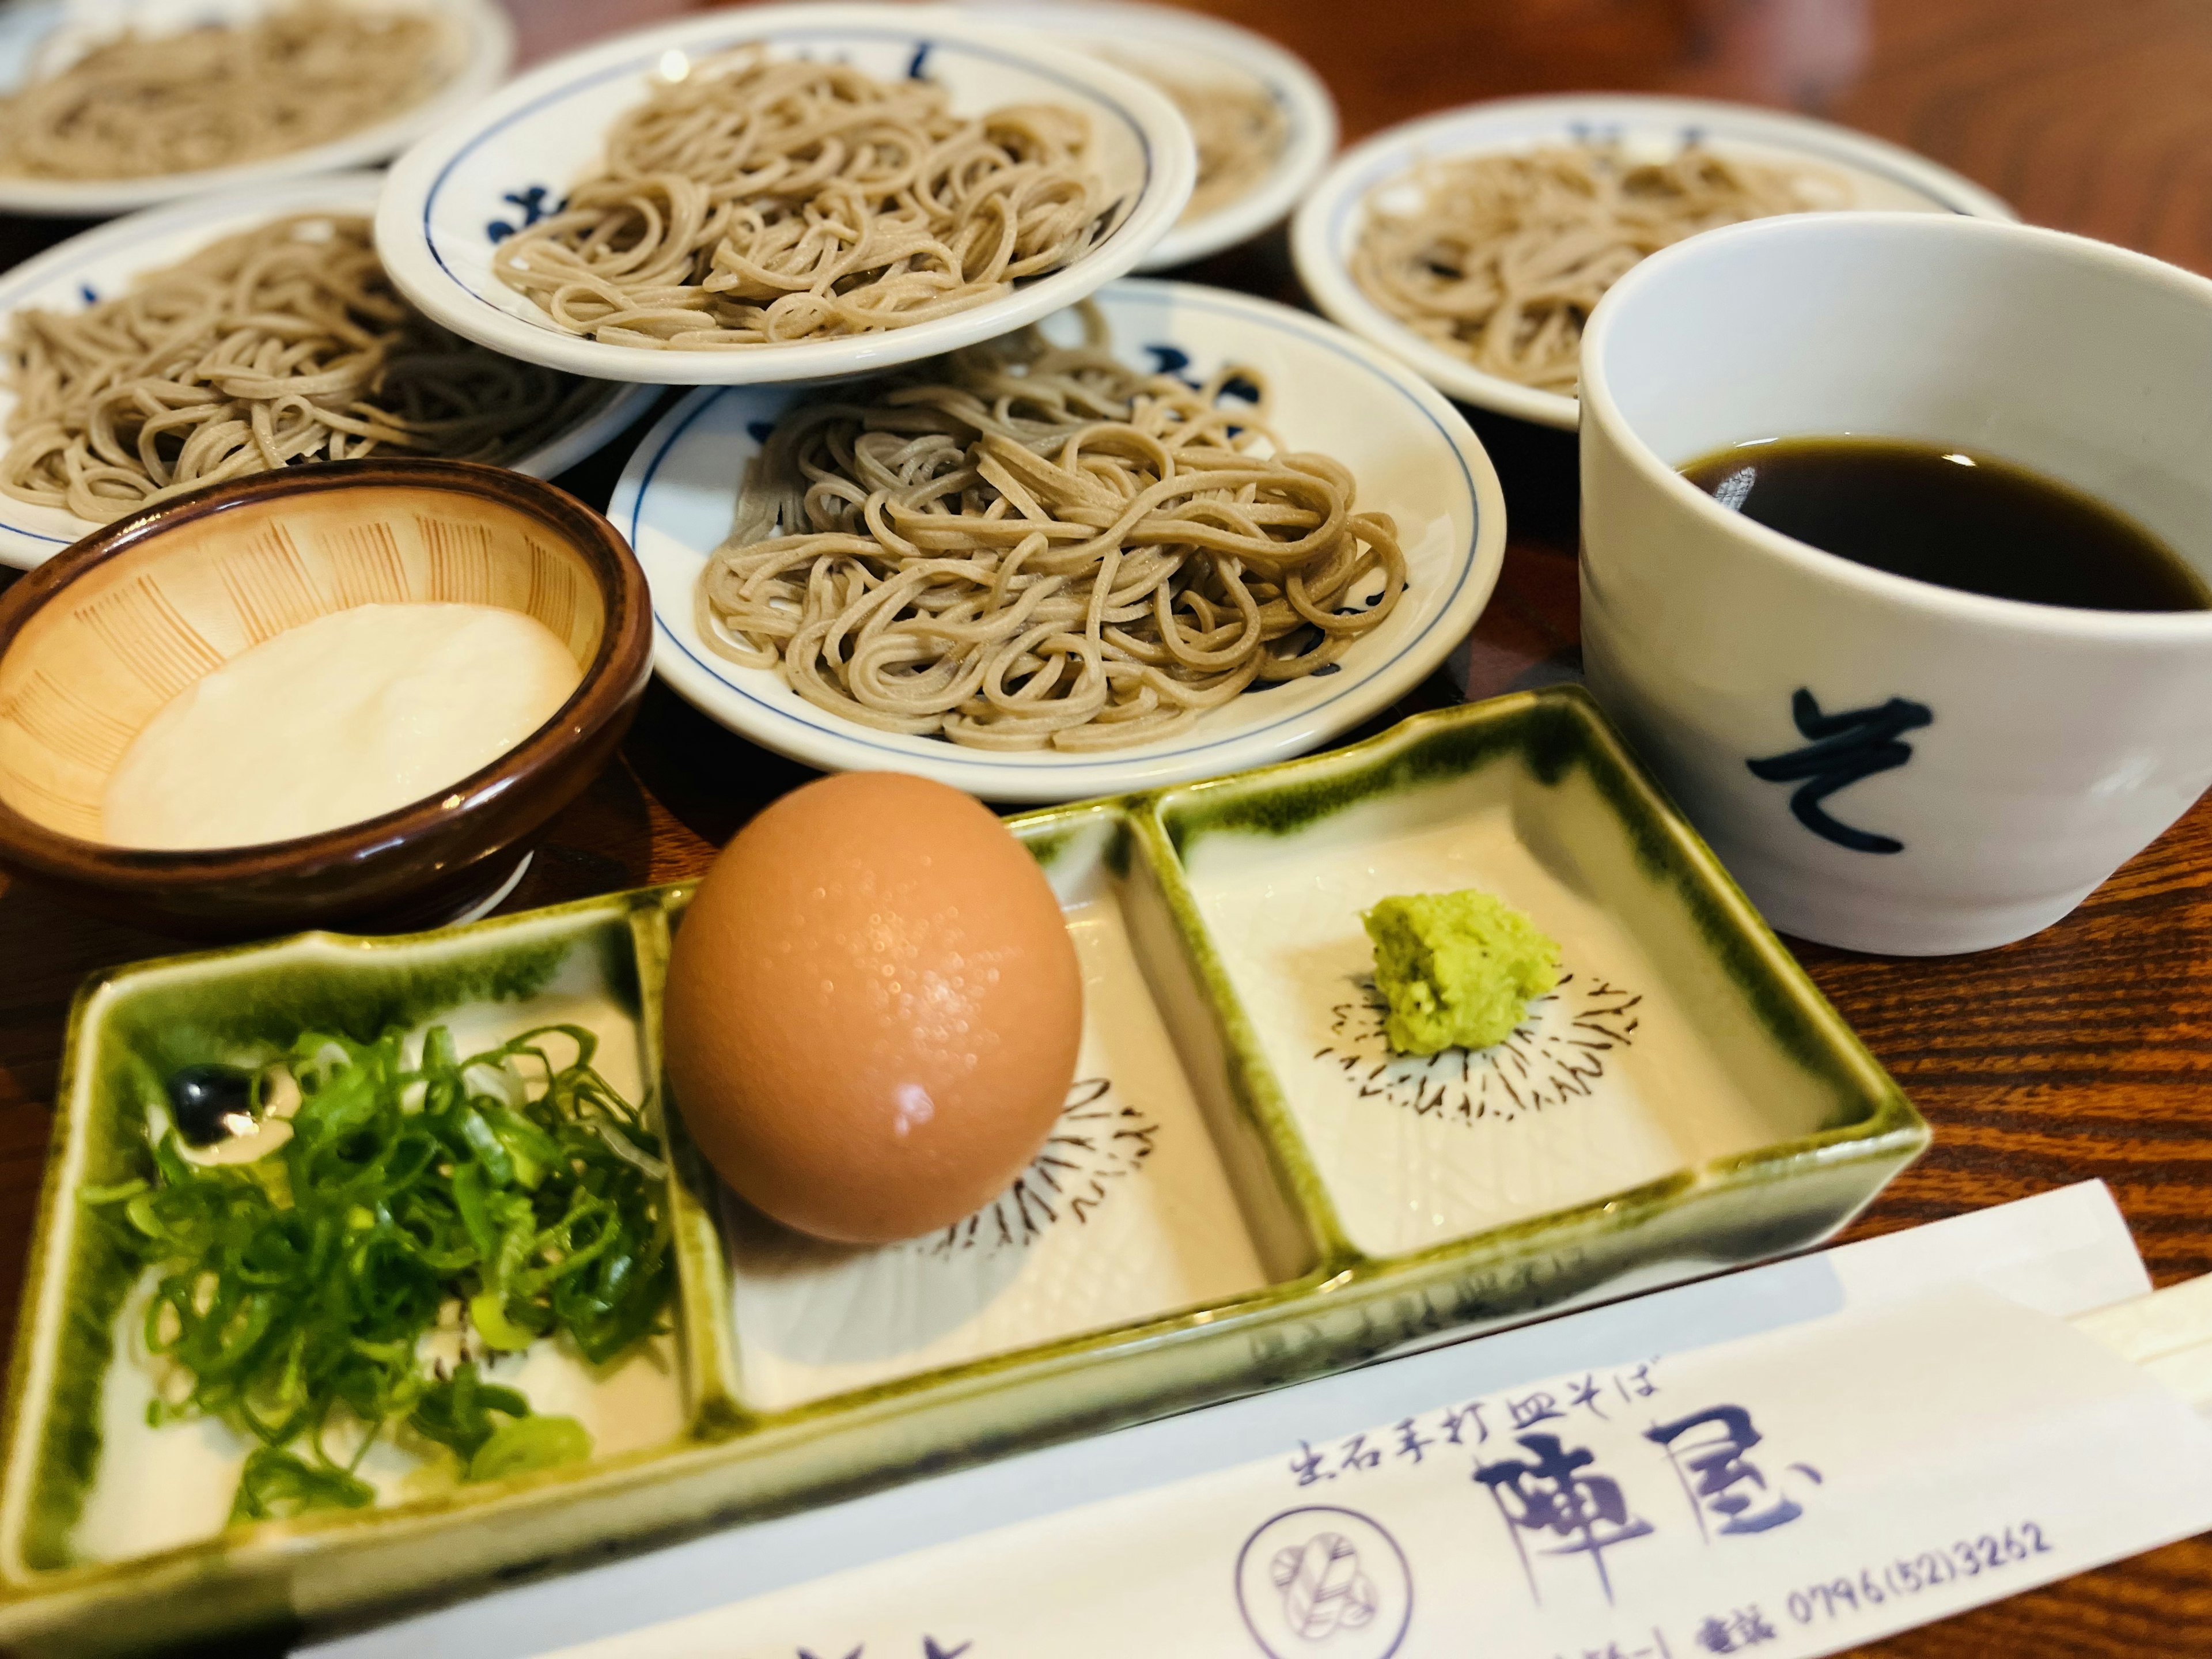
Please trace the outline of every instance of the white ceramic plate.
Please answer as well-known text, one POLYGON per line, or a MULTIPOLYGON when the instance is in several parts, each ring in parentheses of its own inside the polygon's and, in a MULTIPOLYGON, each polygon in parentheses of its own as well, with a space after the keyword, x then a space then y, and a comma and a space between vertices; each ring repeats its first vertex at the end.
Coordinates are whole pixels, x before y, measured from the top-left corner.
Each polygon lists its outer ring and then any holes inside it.
MULTIPOLYGON (((30 307, 73 313, 121 291, 139 273, 175 263, 222 236, 290 213, 324 210, 373 214, 382 182, 381 174, 366 172, 275 182, 246 191, 153 208, 81 234, 0 276, 0 329, 18 308, 30 307)), ((653 386, 623 386, 606 403, 540 449, 518 459, 515 469, 539 477, 552 477, 596 453, 639 418, 658 392, 653 386)), ((98 527, 74 514, 0 495, 0 563, 27 569, 98 527)), ((14 392, 0 385, 0 430, 15 409, 14 392)))
MULTIPOLYGON (((383 162, 434 127, 477 105, 506 76, 514 53, 514 27, 496 0, 441 0, 425 7, 447 19, 449 78, 429 99, 382 122, 320 145, 237 166, 146 178, 85 181, 0 177, 0 211, 66 217, 103 218, 171 200, 218 191, 260 190, 283 180, 383 162)), ((12 92, 30 79, 35 64, 67 18, 64 0, 31 0, 0 9, 0 92, 12 92)), ((216 15, 256 9, 264 0, 242 6, 233 2, 216 15)))
POLYGON ((2003 201, 1956 173, 1900 147, 1836 125, 1790 113, 1721 102, 1643 95, 1576 94, 1486 101, 1408 123, 1377 134, 1342 155, 1299 208, 1291 235, 1298 276, 1323 313, 1404 361, 1435 386, 1466 403, 1553 428, 1573 429, 1579 405, 1574 397, 1531 388, 1483 372, 1419 336, 1368 299, 1350 275, 1349 262, 1372 192, 1408 175, 1422 161, 1604 138, 1666 153, 1692 139, 1745 159, 1814 163, 1845 178, 1862 208, 1945 212, 2010 220, 2017 216, 2003 201))
POLYGON ((830 378, 879 370, 999 335, 1061 309, 1133 267, 1172 227, 1190 191, 1196 166, 1188 130, 1167 98, 1138 79, 1082 53, 954 9, 882 4, 805 4, 722 10, 615 39, 543 66, 423 139, 394 166, 377 218, 378 248, 395 281, 423 311, 457 331, 510 355, 588 376, 668 384, 735 385, 830 378), (1127 204, 1118 224, 1088 254, 1000 299, 927 323, 875 333, 732 350, 666 350, 608 344, 562 331, 533 301, 498 281, 491 264, 497 240, 541 216, 569 185, 598 167, 611 122, 645 98, 660 67, 762 41, 780 55, 830 57, 890 80, 919 72, 945 85, 957 110, 979 112, 1006 103, 1048 101, 1082 110, 1091 118, 1101 169, 1127 204))
POLYGON ((1113 0, 966 0, 967 5, 1042 32, 1064 37, 1125 67, 1138 62, 1155 62, 1163 73, 1198 86, 1221 82, 1256 86, 1270 94, 1287 120, 1285 145, 1270 173, 1251 191, 1197 220, 1176 224, 1136 266, 1139 271, 1164 270, 1210 256, 1247 240, 1288 216, 1330 161, 1339 137, 1336 110, 1326 87, 1304 60, 1260 34, 1218 19, 1171 8, 1113 0))
POLYGON ((609 515, 631 543, 648 575, 655 612, 654 666, 678 693, 733 732, 807 764, 830 769, 897 769, 923 774, 996 802, 1048 802, 1149 788, 1301 754, 1386 708, 1431 672, 1473 628, 1498 576, 1505 535, 1504 501, 1491 463, 1467 422, 1441 396, 1399 364, 1322 321, 1270 302, 1195 285, 1132 279, 1097 295, 1124 359, 1199 378, 1232 362, 1264 372, 1275 396, 1271 422, 1286 446, 1333 454, 1354 472, 1359 506, 1393 514, 1408 559, 1410 587, 1388 620, 1322 673, 1246 694, 1168 738, 1107 753, 997 752, 961 747, 941 738, 877 732, 805 702, 775 671, 740 668, 704 646, 693 616, 698 573, 729 529, 743 470, 798 388, 732 388, 697 392, 667 413, 634 454, 615 490, 609 515))

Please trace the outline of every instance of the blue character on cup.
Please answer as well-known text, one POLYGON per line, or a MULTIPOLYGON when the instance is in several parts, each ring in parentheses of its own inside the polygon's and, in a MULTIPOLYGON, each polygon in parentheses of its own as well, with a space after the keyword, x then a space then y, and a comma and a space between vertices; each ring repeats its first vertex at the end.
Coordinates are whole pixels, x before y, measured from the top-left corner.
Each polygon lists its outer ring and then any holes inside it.
POLYGON ((1891 836, 1852 828, 1829 816, 1823 805, 1826 797, 1868 777, 1905 765, 1911 757, 1911 745, 1899 740, 1903 732, 1931 725, 1935 716, 1926 705, 1894 696, 1881 704, 1825 714, 1810 690, 1800 687, 1792 698, 1793 720, 1801 734, 1812 741, 1803 747, 1777 756, 1746 762, 1753 775, 1769 782, 1799 782, 1789 803, 1795 817, 1814 834, 1850 850, 1875 854, 1902 852, 1905 843, 1891 836))

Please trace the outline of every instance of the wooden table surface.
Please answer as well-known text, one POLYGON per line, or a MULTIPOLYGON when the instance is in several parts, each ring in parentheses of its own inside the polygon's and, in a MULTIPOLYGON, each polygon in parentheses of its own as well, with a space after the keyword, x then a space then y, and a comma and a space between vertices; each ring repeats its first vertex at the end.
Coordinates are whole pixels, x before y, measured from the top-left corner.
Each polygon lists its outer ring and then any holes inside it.
MULTIPOLYGON (((1202 8, 1275 37, 1315 64, 1336 94, 1347 141, 1417 114, 1480 98, 1551 90, 1619 88, 1691 93, 1800 107, 1904 143, 1998 191, 2029 221, 2087 233, 2212 273, 2212 11, 2194 0, 1205 0, 1202 8)), ((1936 1127, 1935 1147, 1878 1201, 1851 1236, 1881 1233, 2094 1176, 2111 1184, 2160 1285, 2212 1268, 2212 811, 2203 803, 2068 919, 2034 939, 1968 958, 1888 961, 1801 945, 1806 966, 1936 1127)), ((752 810, 809 775, 722 732, 656 684, 618 764, 559 818, 511 908, 696 873, 752 810)), ((0 877, 0 1329, 10 1330, 46 1141, 66 1000, 88 969, 176 949, 173 941, 81 918, 29 886, 0 877)), ((1863 1650, 1891 1656, 2212 1655, 2212 1536, 2180 1544, 1863 1650)), ((1572 666, 1577 635, 1572 440, 1503 420, 1477 420, 1505 483, 1512 532, 1503 580, 1474 635, 1478 695, 1572 666)), ((688 8, 668 0, 512 0, 527 59, 688 8)), ((1187 272, 1199 279, 1297 299, 1280 235, 1187 272)), ((0 264, 55 240, 71 227, 0 220, 0 264)), ((627 443, 563 482, 603 503, 627 443)), ((1450 700, 1439 678, 1398 712, 1450 700)))

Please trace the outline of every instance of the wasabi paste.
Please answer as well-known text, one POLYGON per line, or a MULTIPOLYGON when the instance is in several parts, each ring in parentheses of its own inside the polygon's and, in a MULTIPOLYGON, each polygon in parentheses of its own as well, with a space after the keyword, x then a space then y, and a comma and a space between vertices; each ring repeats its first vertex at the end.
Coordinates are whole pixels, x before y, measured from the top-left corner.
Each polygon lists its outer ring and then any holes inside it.
POLYGON ((1395 1051, 1424 1057, 1449 1048, 1484 1048, 1505 1040, 1522 1020, 1528 1001, 1558 983, 1560 949, 1522 914, 1485 891, 1471 890, 1387 897, 1362 915, 1375 950, 1375 979, 1389 1007, 1384 1033, 1395 1051))

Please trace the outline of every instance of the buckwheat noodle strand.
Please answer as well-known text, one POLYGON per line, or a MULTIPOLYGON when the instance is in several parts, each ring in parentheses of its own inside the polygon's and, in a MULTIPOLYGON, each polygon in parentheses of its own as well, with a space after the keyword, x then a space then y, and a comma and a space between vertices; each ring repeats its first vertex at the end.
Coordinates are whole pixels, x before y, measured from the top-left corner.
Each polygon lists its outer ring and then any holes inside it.
POLYGON ((1048 105, 1007 106, 975 118, 953 113, 943 88, 918 77, 887 82, 843 64, 769 58, 752 46, 689 65, 680 79, 662 81, 609 132, 604 172, 576 186, 561 211, 504 240, 494 258, 500 278, 538 303, 561 329, 604 342, 648 349, 726 349, 901 328, 970 308, 1011 292, 1013 283, 1061 268, 1103 239, 1119 206, 1091 165, 1089 120, 1079 111, 1048 105))
POLYGON ((1349 470, 1322 454, 1284 453, 1267 426, 1264 386, 1256 405, 1224 395, 1257 385, 1251 370, 1225 370, 1201 386, 1129 369, 1109 353, 1102 319, 1086 306, 1085 343, 1056 347, 1033 329, 917 366, 865 389, 823 392, 788 409, 747 471, 731 534, 712 556, 697 588, 698 627, 710 647, 732 661, 781 672, 807 701, 865 726, 991 749, 1104 750, 1159 738, 1255 685, 1304 677, 1327 666, 1387 617, 1407 585, 1405 561, 1389 515, 1357 510, 1349 470))
POLYGON ((1367 297, 1425 338, 1487 373, 1537 388, 1571 394, 1577 385, 1580 337, 1588 315, 1607 289, 1645 255, 1704 230, 1751 218, 1850 204, 1849 183, 1823 168, 1765 166, 1690 144, 1666 161, 1632 160, 1614 145, 1573 145, 1430 161, 1370 195, 1365 223, 1350 258, 1351 273, 1367 297))
POLYGON ((1197 181, 1178 223, 1191 223, 1243 198, 1264 182, 1281 156, 1290 137, 1289 122, 1281 106, 1267 87, 1255 81, 1188 77, 1115 53, 1113 62, 1150 82, 1170 99, 1191 130, 1197 155, 1197 181))
POLYGON ((375 10, 326 0, 305 0, 243 25, 212 25, 160 37, 124 36, 92 51, 63 70, 0 100, 0 173, 18 176, 86 180, 147 177, 222 167, 310 148, 370 125, 427 99, 442 80, 440 22, 419 10, 375 10))
POLYGON ((0 468, 0 491, 104 523, 187 489, 298 462, 364 457, 384 450, 501 462, 537 448, 608 396, 608 387, 504 357, 450 334, 418 315, 394 293, 372 246, 369 221, 359 216, 304 213, 220 239, 178 264, 140 276, 127 291, 71 314, 30 307, 13 316, 5 353, 6 376, 16 396, 0 468))

